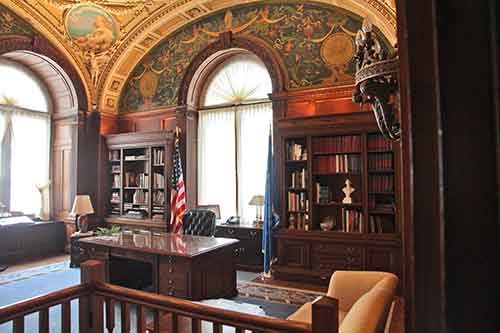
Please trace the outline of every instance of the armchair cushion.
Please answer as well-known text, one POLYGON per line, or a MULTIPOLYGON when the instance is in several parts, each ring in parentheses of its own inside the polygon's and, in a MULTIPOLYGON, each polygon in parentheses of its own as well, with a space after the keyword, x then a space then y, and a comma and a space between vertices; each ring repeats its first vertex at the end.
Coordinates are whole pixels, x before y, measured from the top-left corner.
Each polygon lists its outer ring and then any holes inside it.
POLYGON ((339 333, 358 333, 383 332, 386 324, 387 315, 393 300, 395 288, 393 288, 390 281, 385 279, 377 283, 375 287, 360 297, 353 305, 347 314, 339 327, 339 333))
MULTIPOLYGON (((339 305, 339 331, 342 333, 374 333, 383 332, 398 283, 398 279, 393 273, 361 271, 336 271, 331 278, 327 296, 338 299, 339 305)), ((287 319, 308 323, 312 323, 312 303, 306 303, 287 319)))
POLYGON ((399 279, 392 273, 369 271, 336 271, 331 277, 329 286, 327 296, 335 298, 339 301, 339 310, 347 312, 361 296, 373 288, 377 283, 385 278, 389 278, 394 283, 396 288, 399 279))

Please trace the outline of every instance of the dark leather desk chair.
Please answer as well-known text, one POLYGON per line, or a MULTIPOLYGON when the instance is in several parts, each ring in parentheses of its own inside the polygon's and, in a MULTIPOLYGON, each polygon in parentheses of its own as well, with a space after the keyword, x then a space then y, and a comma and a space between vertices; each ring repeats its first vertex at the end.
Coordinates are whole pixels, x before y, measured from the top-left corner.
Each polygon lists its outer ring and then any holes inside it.
POLYGON ((197 209, 192 209, 185 213, 182 219, 183 223, 183 234, 202 236, 214 236, 215 232, 216 220, 216 216, 214 212, 209 210, 195 208, 197 209))

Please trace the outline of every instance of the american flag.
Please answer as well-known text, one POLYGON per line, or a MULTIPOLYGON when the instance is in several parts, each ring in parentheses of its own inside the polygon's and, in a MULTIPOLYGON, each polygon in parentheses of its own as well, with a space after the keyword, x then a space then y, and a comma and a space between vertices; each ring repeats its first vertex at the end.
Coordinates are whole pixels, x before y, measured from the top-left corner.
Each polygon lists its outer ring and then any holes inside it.
POLYGON ((172 183, 170 206, 171 213, 170 224, 170 232, 175 233, 180 233, 182 230, 182 217, 186 211, 185 186, 183 178, 182 166, 181 164, 179 146, 179 140, 178 137, 175 141, 175 147, 173 155, 172 178, 172 183))

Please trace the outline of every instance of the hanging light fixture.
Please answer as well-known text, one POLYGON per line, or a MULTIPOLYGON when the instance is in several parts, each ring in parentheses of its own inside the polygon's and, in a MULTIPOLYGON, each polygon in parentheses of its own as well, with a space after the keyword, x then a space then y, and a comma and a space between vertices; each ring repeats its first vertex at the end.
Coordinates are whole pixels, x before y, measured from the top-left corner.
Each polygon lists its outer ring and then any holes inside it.
POLYGON ((384 136, 392 140, 396 141, 400 139, 400 124, 397 115, 399 107, 399 88, 398 84, 399 60, 397 53, 390 58, 375 37, 373 31, 373 25, 370 20, 366 18, 363 22, 362 29, 357 32, 356 39, 357 51, 355 57, 356 63, 355 86, 355 90, 353 94, 353 101, 357 103, 366 104, 370 104, 375 116, 379 129, 384 136))

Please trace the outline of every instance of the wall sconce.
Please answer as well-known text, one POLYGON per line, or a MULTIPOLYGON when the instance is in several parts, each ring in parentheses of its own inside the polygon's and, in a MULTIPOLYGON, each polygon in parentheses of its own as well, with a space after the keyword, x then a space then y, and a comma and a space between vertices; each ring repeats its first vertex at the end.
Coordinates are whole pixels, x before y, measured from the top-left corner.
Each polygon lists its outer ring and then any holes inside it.
POLYGON ((372 23, 366 18, 362 24, 362 29, 357 32, 356 39, 357 51, 355 57, 356 64, 355 85, 355 90, 353 94, 353 101, 357 103, 366 104, 370 104, 380 130, 385 137, 395 141, 400 140, 400 124, 396 116, 399 108, 399 88, 398 84, 399 60, 397 53, 392 57, 389 58, 378 41, 374 37, 372 23))

